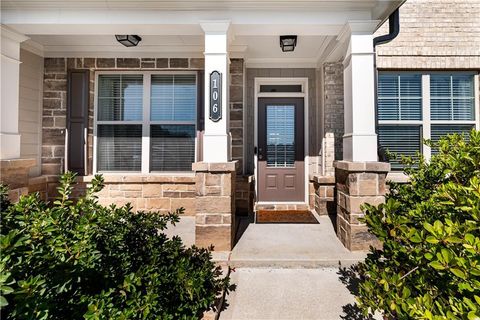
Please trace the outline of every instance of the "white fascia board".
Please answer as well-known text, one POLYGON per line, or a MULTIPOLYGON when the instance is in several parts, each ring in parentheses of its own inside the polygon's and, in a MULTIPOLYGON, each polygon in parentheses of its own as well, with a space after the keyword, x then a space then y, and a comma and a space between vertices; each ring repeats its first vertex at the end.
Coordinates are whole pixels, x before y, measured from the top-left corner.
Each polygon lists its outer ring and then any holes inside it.
POLYGON ((371 13, 367 11, 275 11, 249 11, 177 12, 145 11, 79 10, 63 10, 53 9, 38 11, 40 10, 3 10, 2 15, 3 23, 11 26, 20 32, 27 34, 105 34, 134 33, 146 35, 161 35, 165 34, 188 35, 200 35, 204 33, 200 25, 202 21, 209 20, 213 17, 221 17, 226 20, 230 20, 236 35, 276 35, 289 31, 300 35, 313 34, 321 35, 338 33, 339 29, 349 20, 357 20, 370 19, 371 13))

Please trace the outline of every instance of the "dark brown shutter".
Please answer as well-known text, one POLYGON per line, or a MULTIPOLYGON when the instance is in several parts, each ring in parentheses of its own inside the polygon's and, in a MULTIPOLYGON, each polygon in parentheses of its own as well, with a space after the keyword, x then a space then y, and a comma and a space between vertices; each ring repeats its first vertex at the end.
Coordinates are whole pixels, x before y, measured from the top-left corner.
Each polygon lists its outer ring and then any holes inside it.
POLYGON ((204 101, 204 71, 202 70, 197 72, 197 161, 203 161, 203 138, 205 122, 204 116, 205 112, 204 113, 205 108, 204 101))
POLYGON ((80 175, 86 175, 85 161, 86 153, 86 133, 88 126, 88 100, 89 90, 89 70, 69 70, 68 75, 67 108, 67 128, 68 132, 67 155, 67 168, 71 171, 76 172, 80 175))

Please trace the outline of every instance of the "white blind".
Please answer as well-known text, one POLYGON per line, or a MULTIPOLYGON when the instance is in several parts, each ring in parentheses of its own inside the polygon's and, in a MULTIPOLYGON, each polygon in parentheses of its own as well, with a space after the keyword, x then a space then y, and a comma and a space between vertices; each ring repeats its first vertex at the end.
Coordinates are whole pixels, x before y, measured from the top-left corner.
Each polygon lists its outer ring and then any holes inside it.
POLYGON ((431 96, 431 120, 475 120, 474 113, 474 79, 473 75, 469 75, 459 74, 455 75, 445 74, 432 74, 430 78, 431 96))
POLYGON ((420 74, 402 74, 380 73, 378 81, 378 116, 379 120, 422 120, 422 83, 420 74))
POLYGON ((152 75, 151 82, 151 121, 194 121, 196 118, 196 99, 197 95, 196 76, 191 74, 185 75, 180 74, 178 75, 152 75))
POLYGON ((100 75, 98 79, 98 112, 97 119, 100 121, 141 121, 143 112, 143 75, 100 75))
POLYGON ((151 171, 191 171, 195 156, 195 125, 151 125, 151 171))
POLYGON ((99 171, 141 171, 142 127, 141 125, 122 125, 99 125, 97 132, 97 167, 99 171))
POLYGON ((397 159, 390 160, 391 166, 394 170, 402 169, 403 167, 399 160, 401 155, 408 156, 415 158, 417 153, 421 150, 421 126, 417 125, 380 125, 378 129, 378 137, 380 146, 387 150, 391 153, 397 155, 397 159))
MULTIPOLYGON (((455 133, 464 135, 467 140, 469 136, 468 134, 470 130, 474 128, 474 125, 469 125, 443 124, 441 125, 431 125, 431 141, 435 143, 439 141, 443 137, 455 133)), ((436 148, 432 148, 432 154, 438 153, 438 150, 436 148)))

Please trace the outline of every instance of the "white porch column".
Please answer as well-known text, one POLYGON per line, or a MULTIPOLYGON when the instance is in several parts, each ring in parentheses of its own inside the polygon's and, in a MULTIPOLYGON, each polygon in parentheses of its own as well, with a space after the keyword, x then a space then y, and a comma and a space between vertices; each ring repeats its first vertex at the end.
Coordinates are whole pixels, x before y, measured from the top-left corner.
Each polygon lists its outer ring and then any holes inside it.
POLYGON ((10 29, 2 25, 1 28, 1 94, 0 117, 0 160, 20 158, 20 145, 19 122, 19 85, 20 59, 20 43, 27 40, 29 38, 10 29))
POLYGON ((374 61, 373 38, 373 33, 379 21, 363 21, 361 22, 350 22, 346 24, 341 35, 338 39, 348 45, 344 61, 344 117, 345 133, 343 139, 343 160, 350 161, 377 161, 377 137, 375 132, 374 61))
POLYGON ((205 33, 205 96, 205 130, 203 138, 203 161, 209 163, 227 162, 231 160, 230 147, 229 120, 229 89, 228 91, 229 73, 228 38, 228 33, 230 25, 230 21, 202 21, 201 26, 205 33), (219 121, 215 122, 209 119, 210 113, 210 73, 217 70, 222 76, 221 97, 222 107, 222 117, 219 121))

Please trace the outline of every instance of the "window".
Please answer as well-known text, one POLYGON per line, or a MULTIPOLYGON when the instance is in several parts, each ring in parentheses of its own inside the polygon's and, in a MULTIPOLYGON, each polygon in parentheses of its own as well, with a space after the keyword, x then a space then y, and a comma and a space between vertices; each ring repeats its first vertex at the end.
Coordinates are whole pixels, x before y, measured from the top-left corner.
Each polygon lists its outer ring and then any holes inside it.
MULTIPOLYGON (((394 154, 414 157, 421 151, 422 132, 421 134, 422 122, 422 80, 421 75, 415 74, 380 74, 379 79, 378 102, 378 113, 379 125, 378 130, 380 146, 394 154)), ((392 169, 401 169, 400 158, 390 160, 392 169)))
POLYGON ((125 74, 103 73, 98 76, 96 123, 96 171, 140 172, 165 171, 190 171, 195 158, 196 118, 197 108, 197 81, 196 74, 184 73, 166 74, 162 73, 144 72, 145 73, 125 74))
MULTIPOLYGON (((430 139, 434 142, 438 141, 442 136, 452 133, 464 133, 479 125, 478 104, 475 99, 475 83, 478 76, 472 73, 439 73, 381 72, 378 77, 378 130, 380 146, 390 152, 399 155, 413 156, 418 152, 422 153, 427 159, 436 152, 423 144, 423 139, 430 139)), ((391 160, 392 170, 400 170, 402 166, 398 160, 391 160)))

